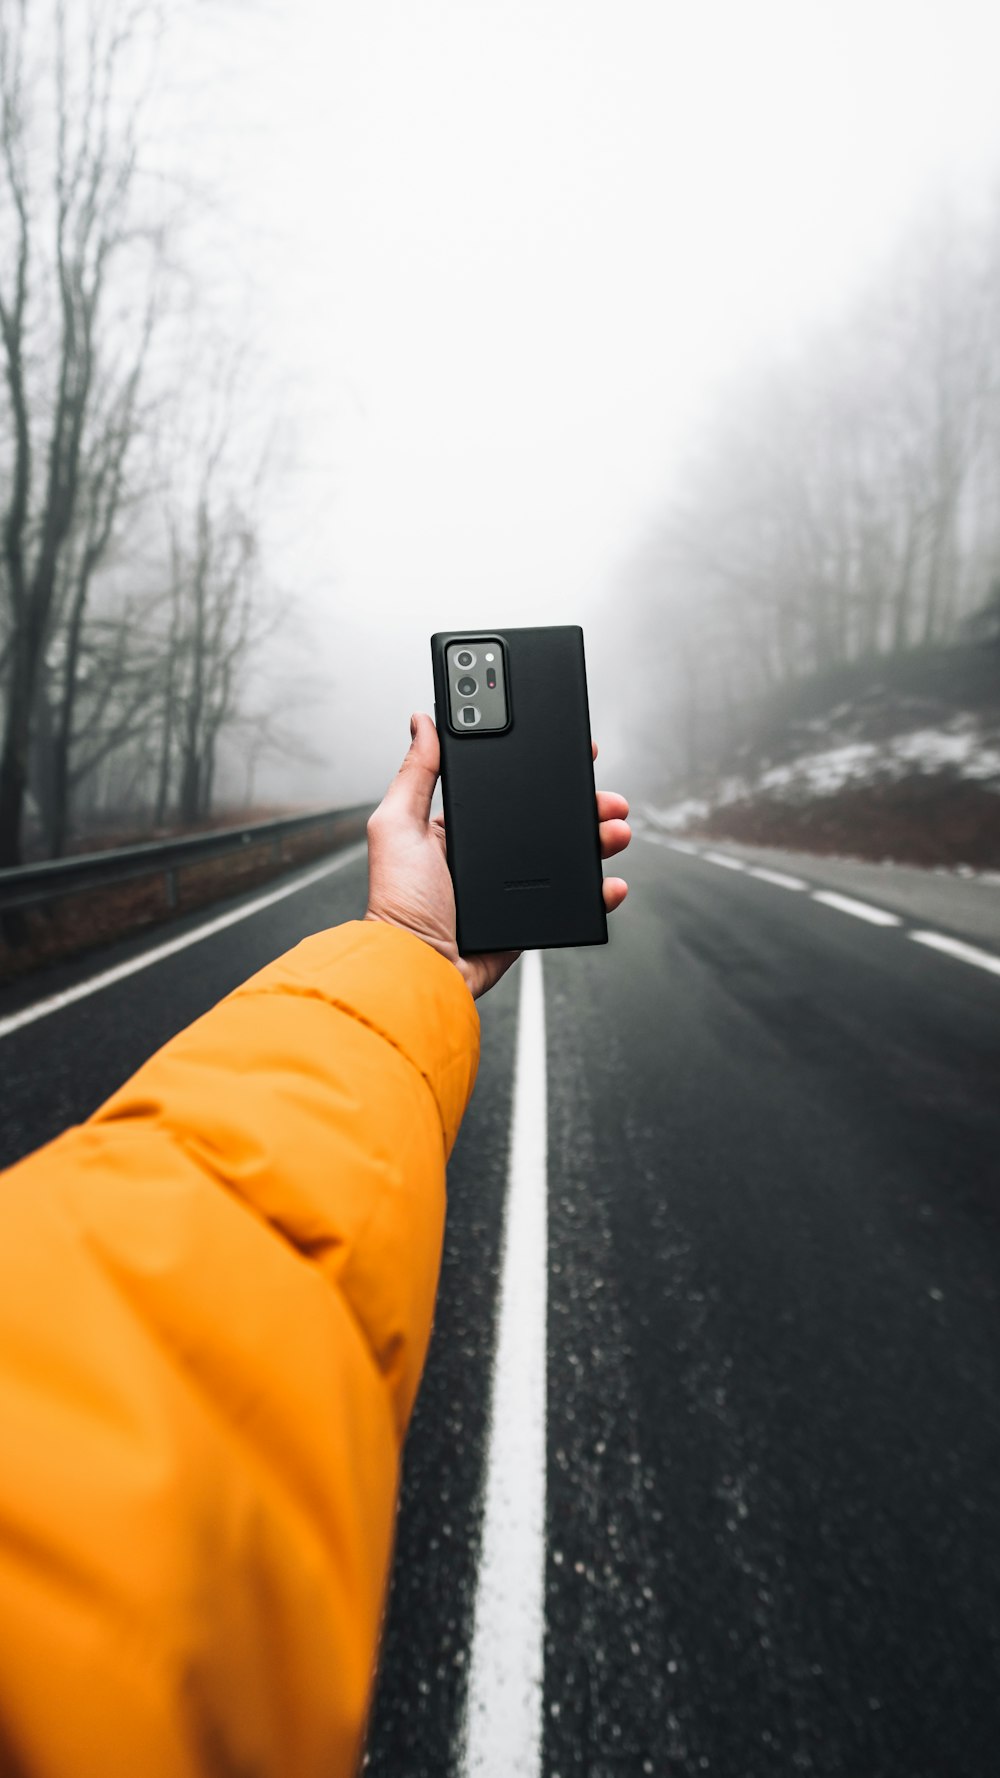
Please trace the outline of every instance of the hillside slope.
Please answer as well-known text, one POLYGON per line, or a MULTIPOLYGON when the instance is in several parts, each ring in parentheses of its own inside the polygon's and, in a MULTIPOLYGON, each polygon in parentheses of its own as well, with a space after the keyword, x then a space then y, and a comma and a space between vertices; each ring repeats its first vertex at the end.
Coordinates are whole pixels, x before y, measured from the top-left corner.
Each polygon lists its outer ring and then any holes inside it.
POLYGON ((665 798, 649 811, 658 824, 674 832, 932 866, 1000 868, 1000 657, 995 650, 967 648, 918 652, 895 661, 848 668, 822 682, 813 681, 785 695, 784 707, 773 704, 754 735, 698 793, 665 798))

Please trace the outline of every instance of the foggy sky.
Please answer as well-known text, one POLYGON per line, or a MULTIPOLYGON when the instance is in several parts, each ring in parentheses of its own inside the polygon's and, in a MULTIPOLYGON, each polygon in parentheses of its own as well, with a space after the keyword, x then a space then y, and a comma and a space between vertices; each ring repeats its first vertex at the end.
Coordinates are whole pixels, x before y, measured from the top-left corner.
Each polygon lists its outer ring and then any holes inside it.
POLYGON ((311 643, 306 665, 330 695, 308 718, 326 766, 301 773, 286 795, 345 801, 376 792, 404 748, 409 710, 430 703, 428 635, 433 628, 583 621, 590 639, 592 712, 614 782, 622 688, 601 647, 634 552, 665 499, 693 428, 731 372, 784 345, 850 300, 922 204, 985 193, 1000 164, 996 95, 1000 10, 994 4, 783 1, 689 5, 609 0, 288 0, 195 17, 168 45, 187 120, 171 151, 220 197, 204 242, 206 275, 250 318, 262 385, 281 417, 279 470, 262 524, 271 576, 301 601, 311 643))

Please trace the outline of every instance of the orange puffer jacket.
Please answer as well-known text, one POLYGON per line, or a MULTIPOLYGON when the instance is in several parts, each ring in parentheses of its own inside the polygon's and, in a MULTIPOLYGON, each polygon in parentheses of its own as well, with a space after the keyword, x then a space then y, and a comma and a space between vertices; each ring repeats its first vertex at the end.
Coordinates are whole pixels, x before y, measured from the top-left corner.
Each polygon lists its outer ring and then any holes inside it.
POLYGON ((352 923, 308 940, 255 977, 155 1055, 92 1119, 6 1173, 0 1183, 0 1772, 38 1778, 336 1777, 354 1772, 363 1734, 391 1551, 400 1451, 430 1336, 444 1219, 445 1163, 474 1083, 479 1019, 460 972, 412 935, 375 923, 352 923))

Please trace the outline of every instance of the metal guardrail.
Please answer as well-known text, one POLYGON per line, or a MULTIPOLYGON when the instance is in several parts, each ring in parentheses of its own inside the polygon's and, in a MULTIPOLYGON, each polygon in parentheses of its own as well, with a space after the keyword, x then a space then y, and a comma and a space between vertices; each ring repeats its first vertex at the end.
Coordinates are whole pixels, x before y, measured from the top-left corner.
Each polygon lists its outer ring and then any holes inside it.
POLYGON ((177 873, 184 867, 271 842, 275 862, 280 862, 282 842, 292 835, 329 828, 331 843, 350 836, 350 827, 371 812, 372 803, 345 808, 329 809, 231 828, 0 870, 0 913, 27 908, 92 889, 109 888, 142 877, 164 876, 168 906, 175 909, 178 899, 177 873))

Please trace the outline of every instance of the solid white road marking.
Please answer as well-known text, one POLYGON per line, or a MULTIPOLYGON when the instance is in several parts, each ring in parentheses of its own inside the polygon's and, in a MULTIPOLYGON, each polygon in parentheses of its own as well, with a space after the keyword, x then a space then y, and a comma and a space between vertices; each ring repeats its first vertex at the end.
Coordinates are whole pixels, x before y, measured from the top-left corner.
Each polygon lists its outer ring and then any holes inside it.
POLYGON ((816 890, 813 894, 813 899, 820 903, 881 927, 897 927, 904 924, 898 915, 832 891, 816 890))
POLYGON ((737 871, 745 871, 747 867, 742 859, 712 851, 707 851, 702 856, 708 861, 720 866, 737 871))
POLYGON ((541 955, 533 950, 522 961, 509 1172, 480 1557, 466 1714, 462 1737, 461 1772, 469 1778, 536 1778, 540 1771, 544 1649, 546 1446, 547 1184, 547 1111, 544 992, 541 955))
POLYGON ((984 951, 979 948, 931 931, 910 931, 909 936, 913 941, 980 968, 993 974, 1000 976, 1000 956, 984 951))
POLYGON ((149 967, 293 895, 354 861, 363 854, 366 845, 362 842, 346 849, 329 862, 308 872, 294 882, 214 919, 174 939, 165 942, 124 963, 102 972, 70 988, 31 1005, 0 1020, 0 1039, 33 1022, 45 1017, 149 967))
POLYGON ((747 874, 769 883, 793 891, 804 891, 808 886, 804 880, 784 873, 760 867, 750 866, 747 874))

